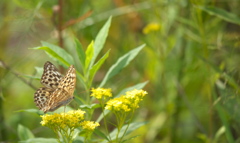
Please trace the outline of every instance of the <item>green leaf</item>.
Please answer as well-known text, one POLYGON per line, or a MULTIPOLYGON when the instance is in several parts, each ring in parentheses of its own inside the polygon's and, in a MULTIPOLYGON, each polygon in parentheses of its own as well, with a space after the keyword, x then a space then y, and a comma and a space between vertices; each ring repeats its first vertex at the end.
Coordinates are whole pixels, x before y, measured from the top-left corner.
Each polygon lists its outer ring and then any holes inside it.
POLYGON ((86 56, 85 65, 84 69, 86 69, 84 71, 86 72, 90 66, 90 63, 92 59, 94 51, 93 44, 94 46, 94 42, 92 41, 89 45, 86 51, 86 56))
MULTIPOLYGON (((129 134, 140 127, 148 123, 146 122, 134 122, 136 123, 131 123, 128 128, 127 127, 127 125, 124 125, 120 131, 119 135, 118 136, 120 139, 123 135, 125 136, 129 134), (127 129, 126 133, 124 134, 124 133, 126 129, 127 129)), ((118 129, 117 128, 115 129, 110 133, 111 139, 114 139, 112 140, 116 139, 116 135, 117 135, 118 129)))
POLYGON ((148 81, 141 83, 140 83, 130 87, 124 89, 117 94, 118 95, 114 97, 119 97, 119 96, 124 94, 128 91, 130 91, 136 89, 140 90, 140 89, 144 88, 144 87, 148 82, 148 81))
POLYGON ((92 104, 90 105, 80 105, 80 108, 83 109, 95 109, 101 107, 100 104, 92 104))
POLYGON ((74 96, 74 102, 75 100, 78 104, 79 105, 83 104, 84 102, 85 104, 85 100, 83 99, 79 96, 74 96))
POLYGON ((103 87, 108 80, 118 73, 119 73, 119 71, 123 69, 125 67, 133 60, 142 49, 145 45, 142 45, 130 51, 126 54, 118 59, 116 63, 113 65, 111 67, 108 71, 100 85, 100 87, 103 87))
POLYGON ((25 141, 21 141, 18 143, 58 143, 57 139, 49 138, 32 138, 34 139, 29 139, 25 141))
POLYGON ((43 72, 43 68, 41 67, 35 67, 36 71, 36 75, 35 76, 25 75, 18 75, 20 76, 29 78, 33 79, 40 80, 43 72))
POLYGON ((52 112, 55 113, 63 113, 64 112, 65 113, 69 111, 73 110, 73 108, 69 106, 61 106, 61 107, 57 109, 54 111, 52 112))
POLYGON ((108 141, 109 141, 108 137, 102 132, 100 130, 96 129, 95 128, 94 133, 103 138, 107 140, 108 141))
POLYGON ((212 6, 206 7, 201 7, 199 6, 198 8, 212 15, 214 15, 222 19, 231 23, 234 23, 240 25, 240 19, 236 14, 228 12, 222 9, 217 8, 212 6))
POLYGON ((101 114, 96 121, 96 122, 100 122, 103 118, 105 114, 105 117, 110 111, 105 109, 103 112, 105 113, 101 113, 101 114))
POLYGON ((104 62, 106 62, 104 61, 108 58, 110 50, 108 50, 106 54, 94 65, 93 65, 91 69, 90 68, 89 82, 92 83, 92 81, 96 73, 104 62))
POLYGON ((73 57, 69 54, 63 49, 57 46, 46 42, 42 42, 42 45, 44 46, 32 48, 30 49, 44 50, 50 58, 51 58, 56 61, 60 64, 65 67, 69 67, 70 65, 74 65, 73 57))
POLYGON ((86 89, 87 85, 86 87, 85 79, 81 73, 77 71, 76 70, 77 78, 80 82, 81 82, 85 89, 86 89))
POLYGON ((42 78, 37 76, 24 75, 17 75, 20 77, 24 77, 32 79, 39 80, 42 78))
POLYGON ((225 134, 226 131, 224 126, 223 126, 219 128, 214 137, 214 141, 217 142, 218 142, 218 140, 221 136, 225 134))
POLYGON ((76 37, 75 39, 76 49, 78 56, 79 59, 81 64, 82 64, 82 67, 85 67, 85 62, 86 56, 84 51, 80 42, 76 37))
POLYGON ((102 49, 107 37, 109 29, 111 22, 112 17, 109 17, 108 21, 107 21, 103 27, 102 27, 100 31, 96 37, 94 45, 94 54, 93 58, 91 62, 91 64, 92 66, 95 61, 98 55, 102 49))
POLYGON ((52 50, 48 47, 38 47, 34 48, 31 49, 33 49, 44 50, 49 57, 56 61, 57 61, 65 66, 65 67, 71 65, 69 63, 65 61, 62 57, 57 54, 52 50))
POLYGON ((19 123, 18 128, 17 132, 18 130, 18 135, 19 139, 23 141, 23 140, 27 140, 33 138, 34 138, 34 136, 31 131, 27 128, 20 124, 19 123))
POLYGON ((39 77, 40 80, 43 73, 43 67, 35 67, 36 73, 36 77, 39 77))
MULTIPOLYGON (((42 45, 48 47, 52 50, 58 55, 63 58, 66 62, 72 65, 74 65, 74 61, 72 56, 62 48, 56 45, 55 45, 45 42, 42 41, 42 43, 41 41, 42 45)), ((67 65, 68 67, 71 65, 67 65)))

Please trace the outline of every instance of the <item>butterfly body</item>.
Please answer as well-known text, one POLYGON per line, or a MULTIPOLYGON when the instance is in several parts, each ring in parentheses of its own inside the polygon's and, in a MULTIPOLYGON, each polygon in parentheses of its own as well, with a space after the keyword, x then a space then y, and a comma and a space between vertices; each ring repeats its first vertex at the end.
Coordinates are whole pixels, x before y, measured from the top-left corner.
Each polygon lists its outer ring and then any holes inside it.
POLYGON ((46 62, 44 66, 44 69, 43 74, 41 78, 41 82, 44 87, 39 88, 35 93, 34 96, 34 103, 35 101, 37 107, 45 113, 49 111, 53 111, 57 109, 62 106, 66 105, 71 102, 74 97, 73 95, 76 83, 76 73, 75 69, 73 65, 70 66, 65 76, 63 78, 56 68, 51 62, 46 62))

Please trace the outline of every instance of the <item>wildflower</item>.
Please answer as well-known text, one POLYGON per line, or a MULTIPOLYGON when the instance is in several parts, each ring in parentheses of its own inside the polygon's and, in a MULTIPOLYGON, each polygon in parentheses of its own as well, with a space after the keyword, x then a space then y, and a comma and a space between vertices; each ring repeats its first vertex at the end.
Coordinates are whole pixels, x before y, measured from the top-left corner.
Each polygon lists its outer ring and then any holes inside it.
POLYGON ((86 130, 92 132, 97 126, 101 126, 100 125, 98 122, 88 121, 83 121, 81 124, 82 128, 86 130))
POLYGON ((81 125, 80 122, 81 121, 84 119, 84 115, 85 111, 83 111, 79 109, 80 110, 75 110, 69 111, 66 115, 65 113, 61 113, 61 114, 64 118, 65 121, 64 121, 66 125, 70 128, 76 128, 80 126, 81 125))
POLYGON ((58 141, 61 142, 60 138, 63 138, 61 139, 65 142, 73 143, 72 142, 74 138, 74 129, 78 128, 76 127, 81 127, 81 126, 88 131, 87 137, 90 137, 91 134, 94 129, 98 126, 99 126, 99 123, 95 123, 91 121, 84 121, 84 117, 85 111, 83 111, 79 109, 80 110, 73 110, 66 113, 55 113, 51 115, 47 114, 46 114, 42 116, 41 115, 42 121, 40 122, 42 126, 46 126, 50 128, 54 131, 58 138, 58 141))
POLYGON ((144 27, 143 32, 145 34, 147 34, 151 32, 160 30, 160 25, 156 23, 152 23, 148 24, 148 25, 144 27))
POLYGON ((129 104, 132 104, 126 99, 122 97, 124 96, 116 98, 110 100, 105 104, 107 104, 105 108, 105 109, 115 111, 122 111, 127 112, 131 110, 129 107, 129 104))
POLYGON ((80 110, 70 111, 66 113, 60 113, 62 114, 55 113, 52 115, 46 114, 42 116, 42 121, 40 122, 42 126, 46 126, 50 128, 57 128, 64 129, 66 127, 72 128, 76 128, 76 127, 80 126, 80 122, 84 119, 84 115, 85 111, 83 111, 79 109, 80 110))
POLYGON ((134 109, 139 108, 139 105, 138 105, 141 100, 143 100, 143 98, 147 93, 147 92, 143 90, 139 90, 135 89, 134 90, 126 92, 126 96, 123 97, 127 99, 131 102, 130 107, 130 108, 134 109))
POLYGON ((92 93, 90 96, 92 96, 98 99, 102 99, 102 98, 106 99, 108 97, 112 97, 111 89, 97 88, 95 89, 93 88, 91 89, 92 93))
POLYGON ((113 112, 116 117, 116 128, 117 126, 116 141, 121 143, 122 137, 119 136, 120 132, 123 132, 125 133, 121 136, 125 136, 124 135, 128 129, 129 126, 133 118, 134 112, 139 106, 139 103, 147 93, 147 91, 134 89, 135 90, 133 90, 126 92, 126 95, 123 95, 119 97, 112 99, 106 102, 106 104, 105 109, 110 110, 113 112), (130 119, 128 121, 127 128, 123 131, 122 130, 125 122, 128 117, 130 117, 130 119))
POLYGON ((147 93, 146 91, 142 90, 138 90, 134 89, 134 90, 126 92, 126 95, 123 95, 120 97, 109 100, 106 104, 107 104, 105 108, 105 109, 115 111, 122 111, 127 112, 133 110, 134 110, 139 107, 139 103, 147 93))

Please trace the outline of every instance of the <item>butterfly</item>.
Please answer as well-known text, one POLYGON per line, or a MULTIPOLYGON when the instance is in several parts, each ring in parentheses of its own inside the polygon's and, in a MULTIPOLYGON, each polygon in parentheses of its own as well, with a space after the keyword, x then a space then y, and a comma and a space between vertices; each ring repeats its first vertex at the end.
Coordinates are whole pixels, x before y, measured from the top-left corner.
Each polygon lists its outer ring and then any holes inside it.
POLYGON ((41 84, 45 87, 41 87, 35 92, 34 97, 34 103, 35 101, 37 107, 45 113, 51 111, 53 111, 57 109, 62 106, 66 105, 71 102, 74 97, 73 95, 76 83, 76 72, 74 66, 72 65, 69 67, 64 77, 59 73, 57 69, 51 62, 47 61, 44 65, 44 69, 43 74, 41 78, 41 84))

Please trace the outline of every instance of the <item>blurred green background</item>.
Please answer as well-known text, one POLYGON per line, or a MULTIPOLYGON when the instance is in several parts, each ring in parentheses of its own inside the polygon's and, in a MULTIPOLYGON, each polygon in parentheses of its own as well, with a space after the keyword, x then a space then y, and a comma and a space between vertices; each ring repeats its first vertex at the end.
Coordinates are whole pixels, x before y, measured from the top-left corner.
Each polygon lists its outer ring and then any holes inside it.
MULTIPOLYGON (((239 64, 240 60, 240 0, 131 0, 115 0, 111 1, 89 0, 70 0, 66 1, 58 0, 36 0, 32 1, 22 0, 0 0, 0 61, 0 142, 18 142, 17 128, 19 124, 26 126, 33 132, 36 137, 55 137, 52 132, 39 124, 40 120, 39 115, 23 112, 15 112, 24 109, 37 109, 32 99, 35 89, 29 86, 40 87, 39 81, 27 78, 23 75, 35 75, 35 67, 42 67, 47 60, 51 60, 43 51, 28 49, 42 45, 40 41, 46 41, 53 44, 60 45, 70 53, 74 55, 74 46, 73 37, 76 36, 80 40, 85 50, 90 42, 94 40, 100 29, 110 16, 113 18, 108 37, 102 54, 111 49, 110 55, 106 62, 98 73, 94 80, 94 86, 97 87, 111 65, 115 63, 118 58, 132 49, 142 44, 147 43, 145 47, 129 66, 107 83, 106 88, 112 88, 116 93, 122 89, 148 80, 149 82, 144 89, 149 93, 141 105, 135 116, 135 121, 148 121, 149 123, 135 131, 133 135, 141 135, 130 142, 145 143, 213 143, 240 142, 239 136, 240 132, 239 90, 240 68, 239 64), (67 26, 62 30, 63 44, 59 43, 59 32, 56 27, 60 24, 67 26), (62 10, 59 12, 57 5, 62 1, 62 10), (63 16, 59 23, 59 14, 63 16)), ((78 83, 79 93, 82 88, 78 83)))

